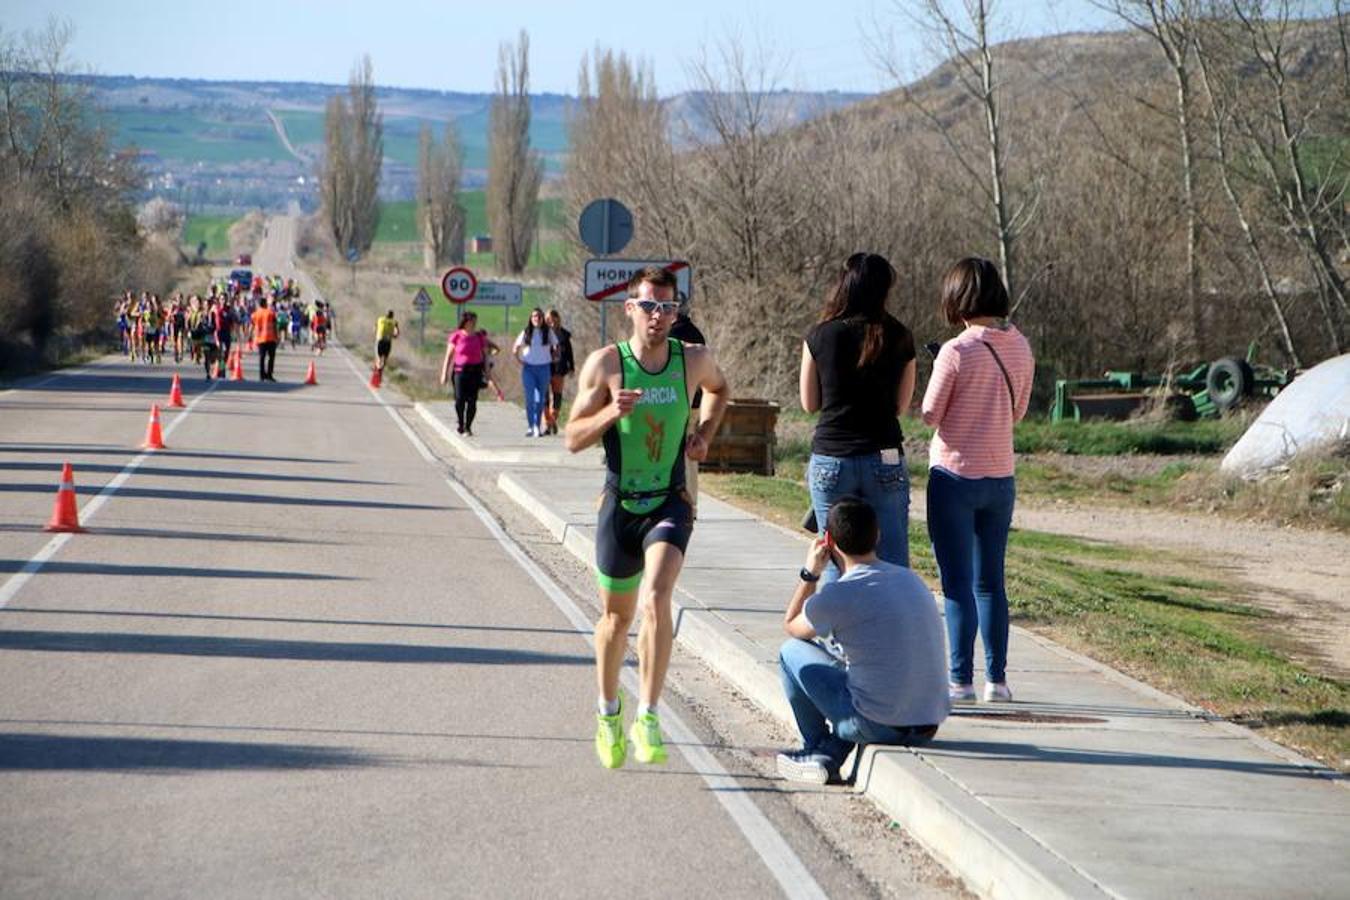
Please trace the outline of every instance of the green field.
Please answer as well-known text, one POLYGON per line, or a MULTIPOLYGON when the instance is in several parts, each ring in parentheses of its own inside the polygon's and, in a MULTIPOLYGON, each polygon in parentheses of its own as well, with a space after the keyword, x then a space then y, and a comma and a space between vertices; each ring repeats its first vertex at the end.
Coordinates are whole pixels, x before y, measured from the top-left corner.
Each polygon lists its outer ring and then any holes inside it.
MULTIPOLYGON (((386 117, 384 121, 384 148, 386 157, 402 164, 415 167, 418 161, 420 128, 424 123, 430 126, 436 139, 440 140, 444 133, 444 122, 410 117, 386 117)), ((455 120, 464 154, 464 168, 483 170, 488 167, 488 114, 485 110, 461 117, 455 120)), ((567 144, 565 125, 560 121, 534 118, 530 130, 532 146, 544 156, 546 170, 551 173, 559 172, 567 144)), ((319 112, 288 110, 277 112, 285 127, 289 138, 297 147, 303 144, 320 145, 323 140, 323 114, 319 112)))
POLYGON ((182 244, 193 252, 202 241, 206 243, 205 255, 209 257, 219 257, 229 255, 231 249, 228 234, 229 228, 239 219, 229 216, 216 216, 194 215, 189 217, 184 228, 182 244))
MULTIPOLYGON (((509 336, 514 337, 524 326, 530 310, 536 306, 546 310, 551 304, 551 298, 545 289, 525 288, 523 306, 509 309, 509 328, 507 309, 500 307, 476 307, 472 303, 461 306, 452 305, 444 298, 439 283, 408 283, 404 286, 410 298, 420 288, 424 288, 434 301, 427 314, 427 340, 425 350, 439 353, 444 347, 446 335, 458 326, 459 317, 465 310, 478 313, 480 328, 488 330, 500 344, 509 336)), ((420 317, 414 309, 401 313, 408 326, 407 335, 415 336, 420 317)), ((502 346, 504 352, 510 347, 502 346)))
POLYGON ((214 117, 202 112, 144 112, 137 110, 113 110, 108 113, 119 146, 134 145, 143 150, 152 151, 167 159, 213 162, 235 162, 253 160, 286 160, 292 158, 281 143, 270 123, 261 113, 249 118, 229 116, 214 117))
MULTIPOLYGON (((223 163, 256 160, 293 160, 262 110, 215 112, 205 107, 179 110, 112 109, 106 113, 118 147, 131 146, 154 152, 167 159, 223 163)), ((415 168, 418 160, 420 128, 424 123, 430 125, 438 141, 443 136, 444 122, 404 116, 392 116, 384 119, 384 149, 388 160, 415 168)), ((488 114, 486 109, 456 119, 466 169, 486 170, 488 163, 488 114)), ((531 128, 532 145, 544 158, 547 173, 560 173, 567 146, 565 124, 557 118, 534 118, 531 128)), ((323 112, 287 110, 276 112, 294 146, 317 148, 323 143, 323 112)))
MULTIPOLYGON (((416 215, 416 204, 413 200, 382 204, 375 240, 383 243, 416 242, 421 240, 416 215)), ((467 217, 466 235, 470 236, 489 233, 485 202, 485 191, 463 191, 461 198, 467 217)), ((566 248, 563 242, 554 238, 546 240, 537 240, 532 253, 531 266, 554 265, 565 261, 566 248)), ((555 235, 562 225, 562 200, 552 198, 540 201, 541 237, 555 235)), ((468 253, 465 263, 472 268, 487 268, 495 264, 494 255, 468 253)))

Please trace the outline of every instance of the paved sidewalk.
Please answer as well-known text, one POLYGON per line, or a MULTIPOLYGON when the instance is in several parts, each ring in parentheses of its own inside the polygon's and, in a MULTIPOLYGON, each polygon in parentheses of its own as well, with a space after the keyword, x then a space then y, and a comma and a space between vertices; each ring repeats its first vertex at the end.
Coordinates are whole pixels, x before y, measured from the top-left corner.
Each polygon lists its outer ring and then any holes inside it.
MULTIPOLYGON (((1345 897, 1350 895, 1350 796, 1347 783, 1299 756, 1021 629, 1013 629, 1008 678, 1019 700, 1010 706, 965 708, 946 723, 933 744, 920 750, 870 748, 860 764, 857 786, 986 897, 1345 897)), ((705 495, 677 597, 677 638, 777 717, 791 722, 777 678, 776 651, 783 638, 780 621, 806 547, 802 538, 705 495)), ((593 458, 581 469, 513 467, 499 476, 501 487, 584 561, 592 560, 595 500, 603 477, 593 458)))
POLYGON ((474 436, 467 436, 457 433, 457 421, 452 400, 416 404, 417 413, 462 457, 475 462, 548 466, 562 466, 598 469, 603 463, 603 454, 597 447, 575 456, 564 449, 561 435, 531 438, 525 434, 525 417, 521 408, 511 403, 480 399, 474 423, 474 436))

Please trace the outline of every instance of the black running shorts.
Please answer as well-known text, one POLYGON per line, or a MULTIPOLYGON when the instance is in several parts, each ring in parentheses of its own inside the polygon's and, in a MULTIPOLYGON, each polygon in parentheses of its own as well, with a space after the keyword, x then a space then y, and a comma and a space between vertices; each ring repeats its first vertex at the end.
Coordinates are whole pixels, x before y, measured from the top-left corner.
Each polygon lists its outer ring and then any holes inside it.
POLYGON ((606 490, 601 500, 596 538, 597 581, 602 588, 614 593, 628 593, 637 589, 643 572, 645 550, 654 543, 669 543, 685 553, 692 534, 693 522, 691 506, 682 491, 674 493, 660 506, 649 513, 640 515, 625 511, 614 490, 606 490))

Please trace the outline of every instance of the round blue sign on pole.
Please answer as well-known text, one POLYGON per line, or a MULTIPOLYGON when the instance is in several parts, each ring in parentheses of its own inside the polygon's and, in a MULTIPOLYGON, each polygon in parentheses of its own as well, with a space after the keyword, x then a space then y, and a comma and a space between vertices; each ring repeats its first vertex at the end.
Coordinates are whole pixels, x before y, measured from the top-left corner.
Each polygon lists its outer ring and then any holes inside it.
POLYGON ((585 207, 579 218, 579 233, 582 241, 593 253, 603 256, 621 252, 632 239, 634 228, 632 213, 620 202, 610 197, 593 201, 585 207))

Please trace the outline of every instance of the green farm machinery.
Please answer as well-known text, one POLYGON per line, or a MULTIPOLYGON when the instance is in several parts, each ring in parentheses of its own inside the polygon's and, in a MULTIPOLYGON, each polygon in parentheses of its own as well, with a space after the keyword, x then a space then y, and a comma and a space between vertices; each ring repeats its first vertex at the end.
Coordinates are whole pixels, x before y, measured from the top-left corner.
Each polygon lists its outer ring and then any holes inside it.
POLYGON ((1278 369, 1252 362, 1255 351, 1254 343, 1248 350, 1246 358, 1228 357, 1200 365, 1188 371, 1169 375, 1156 375, 1122 371, 1108 371, 1099 379, 1056 380, 1052 421, 1080 421, 1088 419, 1126 419, 1148 406, 1162 402, 1172 418, 1188 421, 1204 417, 1216 417, 1253 398, 1272 398, 1290 383, 1296 374, 1293 370, 1278 369))

